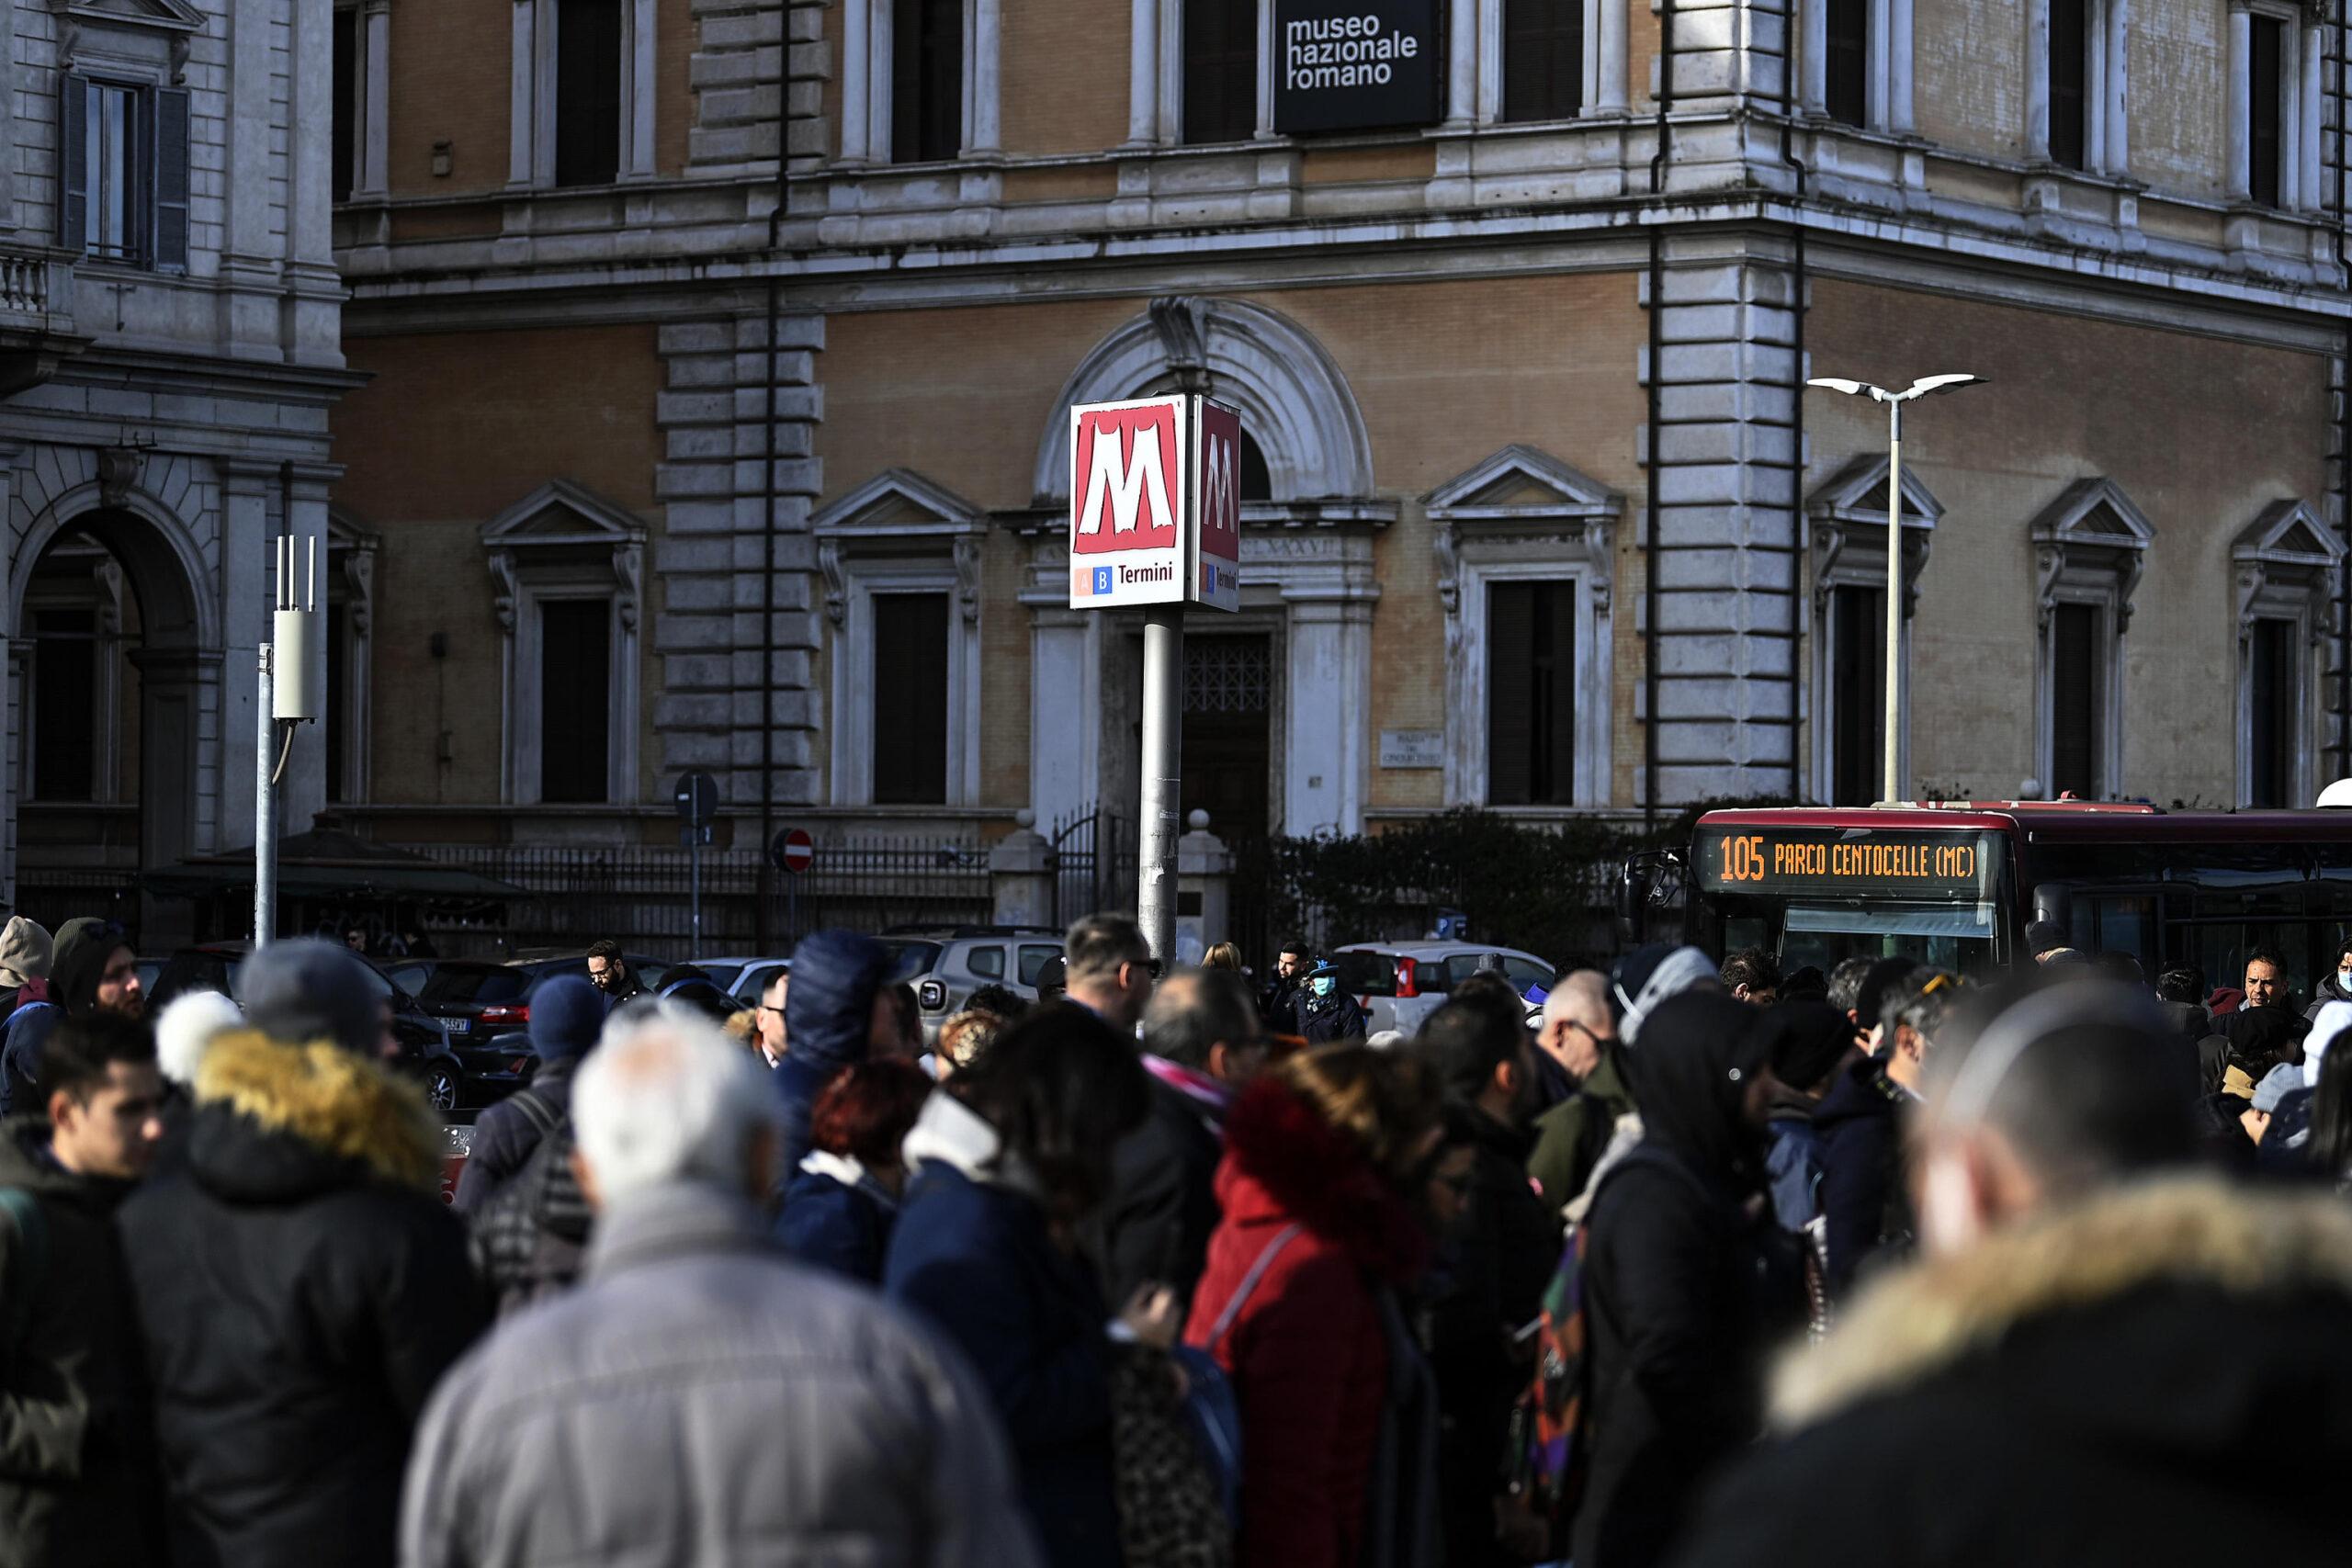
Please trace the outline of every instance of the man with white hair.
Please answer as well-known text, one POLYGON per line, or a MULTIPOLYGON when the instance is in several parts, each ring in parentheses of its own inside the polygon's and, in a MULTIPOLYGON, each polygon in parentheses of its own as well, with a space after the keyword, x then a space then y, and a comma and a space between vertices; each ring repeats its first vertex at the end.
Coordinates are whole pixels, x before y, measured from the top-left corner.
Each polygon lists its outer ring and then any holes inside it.
POLYGON ((1545 998, 1537 1045, 1577 1083, 1577 1090, 1539 1115, 1533 1122, 1535 1140, 1527 1166, 1529 1178, 1540 1190, 1548 1209, 1555 1214, 1584 1190, 1620 1120, 1636 1111, 1631 1088, 1621 1067, 1616 1030, 1610 1003, 1608 976, 1596 970, 1579 970, 1563 978, 1545 998))
POLYGON ((409 1568, 512 1568, 555 1562, 693 1564, 823 1559, 892 1568, 1031 1567, 1036 1557, 989 1401, 959 1361, 879 1298, 786 1259, 757 1204, 772 1189, 781 1126, 770 1075, 699 1016, 663 1002, 615 1022, 573 1079, 574 1168, 598 1218, 582 1283, 572 1292, 515 1316, 449 1373, 434 1396, 413 1454, 401 1514, 401 1562, 409 1568))

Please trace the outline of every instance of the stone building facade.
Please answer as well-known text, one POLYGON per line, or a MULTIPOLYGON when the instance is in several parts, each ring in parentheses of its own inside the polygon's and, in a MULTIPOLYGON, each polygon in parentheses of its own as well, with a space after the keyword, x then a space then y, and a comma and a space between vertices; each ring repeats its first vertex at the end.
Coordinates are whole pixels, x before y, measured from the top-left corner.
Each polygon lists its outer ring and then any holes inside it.
MULTIPOLYGON (((48 919, 93 912, 140 921, 135 872, 254 841, 256 658, 270 600, 271 536, 293 533, 322 575, 352 568, 359 542, 330 530, 330 409, 356 379, 344 371, 325 132, 333 56, 327 12, 289 0, 14 0, 0 6, 0 59, 8 112, 0 116, 0 632, 8 639, 7 764, 0 782, 0 903, 48 919)), ((305 825, 323 798, 331 742, 314 727, 297 739, 286 768, 288 816, 305 825)), ((187 906, 149 905, 145 935, 166 943, 186 926, 187 906)))
POLYGON ((779 822, 1002 831, 1024 809, 1043 826, 1136 794, 1138 628, 1066 607, 1067 404, 1206 379, 1250 433, 1241 612, 1195 619, 1188 654, 1187 798, 1229 834, 1351 832, 1464 803, 1552 819, 1734 795, 1874 798, 1886 536, 1883 414, 1803 382, 1973 371, 1990 385, 1916 406, 1905 434, 1903 634, 1914 702, 1896 744, 1910 791, 2006 796, 2026 788, 2221 803, 2302 800, 2346 767, 2343 712, 2346 290, 2343 20, 2277 0, 1370 0, 1367 26, 1426 42, 1428 107, 1385 130, 1285 130, 1293 0, 364 0, 339 13, 345 355, 372 379, 335 413, 337 528, 372 547, 371 654, 342 802, 380 835, 410 841, 669 841, 668 781, 688 767, 718 776, 736 844, 779 822))

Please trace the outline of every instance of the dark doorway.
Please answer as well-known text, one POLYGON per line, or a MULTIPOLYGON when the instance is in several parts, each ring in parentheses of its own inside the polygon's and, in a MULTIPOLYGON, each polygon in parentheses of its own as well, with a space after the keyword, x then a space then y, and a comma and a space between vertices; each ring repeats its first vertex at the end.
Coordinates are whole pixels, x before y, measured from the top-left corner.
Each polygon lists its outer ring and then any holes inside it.
POLYGON ((1187 821, 1195 808, 1209 812, 1211 830, 1230 846, 1267 837, 1270 828, 1272 659, 1270 637, 1264 633, 1187 634, 1184 646, 1184 695, 1181 799, 1187 821))

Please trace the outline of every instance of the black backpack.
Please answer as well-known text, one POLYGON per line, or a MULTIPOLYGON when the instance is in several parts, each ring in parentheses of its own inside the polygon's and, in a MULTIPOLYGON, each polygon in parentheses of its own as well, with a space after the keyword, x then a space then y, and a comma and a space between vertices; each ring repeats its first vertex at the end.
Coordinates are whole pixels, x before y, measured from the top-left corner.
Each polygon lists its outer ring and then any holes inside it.
POLYGON ((500 1316, 567 1288, 578 1280, 594 1217, 572 1169, 573 1131, 568 1117, 560 1117, 539 1098, 524 1089, 513 1097, 543 1135, 522 1168, 479 1206, 471 1217, 469 1245, 476 1269, 495 1293, 500 1316))

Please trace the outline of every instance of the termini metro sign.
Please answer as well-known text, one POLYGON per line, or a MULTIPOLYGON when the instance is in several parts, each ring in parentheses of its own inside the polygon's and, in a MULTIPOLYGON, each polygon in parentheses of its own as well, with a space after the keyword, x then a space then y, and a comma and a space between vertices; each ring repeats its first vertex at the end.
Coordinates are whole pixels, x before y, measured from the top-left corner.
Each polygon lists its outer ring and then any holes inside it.
POLYGON ((1198 396, 1182 395, 1139 400, 1073 406, 1071 442, 1071 608, 1192 603, 1230 611, 1238 608, 1239 502, 1238 483, 1241 424, 1237 412, 1198 396))
POLYGON ((1282 134, 1372 129, 1434 123, 1439 118, 1439 45, 1436 0, 1274 0, 1275 67, 1274 129, 1282 134))

